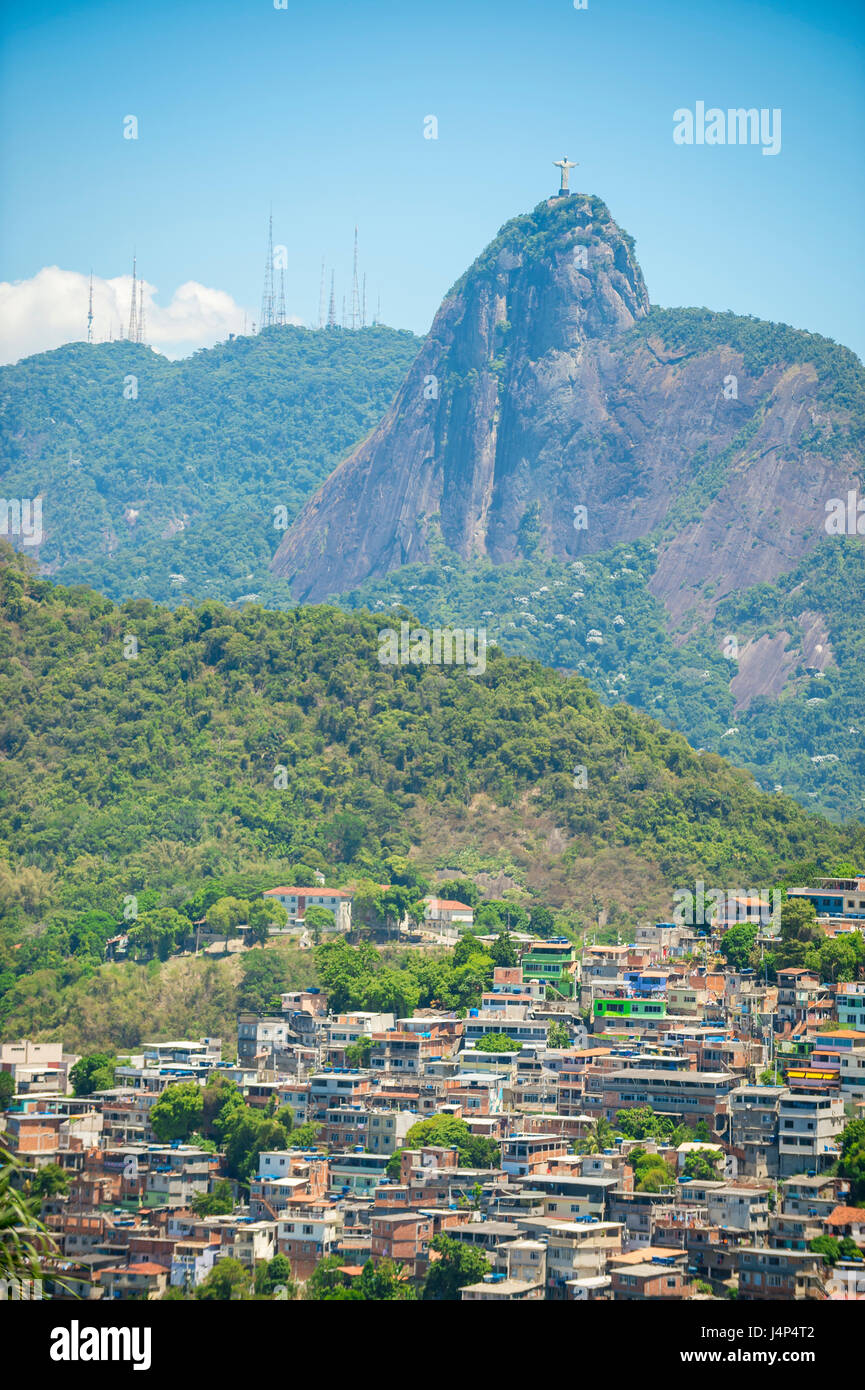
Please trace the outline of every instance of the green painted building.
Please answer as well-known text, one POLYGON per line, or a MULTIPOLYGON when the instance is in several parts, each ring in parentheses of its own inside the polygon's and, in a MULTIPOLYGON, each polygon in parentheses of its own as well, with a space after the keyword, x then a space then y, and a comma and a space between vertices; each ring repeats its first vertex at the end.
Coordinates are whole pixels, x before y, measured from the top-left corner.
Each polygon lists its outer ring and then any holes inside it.
POLYGON ((593 1014, 596 1019, 602 1019, 666 1017, 667 1001, 615 998, 606 997, 594 1000, 593 1014))
POLYGON ((524 979, 541 981, 551 986, 564 997, 572 997, 574 992, 576 969, 576 947, 569 939, 561 937, 534 943, 523 952, 520 961, 524 979))

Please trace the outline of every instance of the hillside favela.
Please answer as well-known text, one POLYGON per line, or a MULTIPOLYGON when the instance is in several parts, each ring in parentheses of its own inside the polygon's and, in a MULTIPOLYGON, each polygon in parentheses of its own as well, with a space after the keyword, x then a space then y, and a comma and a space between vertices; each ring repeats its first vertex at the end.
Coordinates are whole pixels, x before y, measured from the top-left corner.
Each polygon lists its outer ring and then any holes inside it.
MULTIPOLYGON (((737 67, 748 7, 735 0, 722 37, 707 15, 664 48, 643 6, 575 4, 530 19, 520 5, 442 6, 450 42, 378 2, 340 28, 288 6, 154 5, 154 34, 178 48, 195 32, 214 66, 239 83, 202 131, 163 72, 116 79, 66 129, 58 53, 97 53, 120 72, 135 16, 87 1, 58 13, 60 47, 14 3, 5 22, 15 108, 36 111, 10 161, 0 420, 0 1300, 52 1375, 72 1361, 122 1363, 161 1374, 175 1347, 173 1304, 187 1304, 182 1336, 201 1346, 216 1304, 232 1301, 237 1337, 259 1328, 264 1375, 277 1334, 320 1302, 593 1305, 544 1315, 578 1350, 603 1334, 657 1339, 667 1369, 702 1361, 829 1364, 865 1288, 865 378, 861 355, 861 186, 821 162, 801 84, 863 104, 850 10, 832 0, 807 44, 783 6, 750 29, 752 98, 737 67), (89 169, 60 226, 31 221, 24 190, 59 180, 80 154, 89 169), (632 134, 604 127, 595 108, 626 30, 630 55, 617 77, 632 134), (264 73, 298 69, 291 142, 275 128, 264 73), (789 203, 818 175, 829 228, 789 222, 789 203), (636 88, 641 33, 656 61, 660 95, 636 88), (526 128, 491 128, 509 112, 518 62, 526 128), (546 81, 563 61, 590 84, 582 95, 546 81), (396 84, 347 89, 375 61, 396 84), (821 284, 800 274, 807 246, 821 260, 821 284)), ((190 76, 194 101, 210 90, 205 65, 190 76)), ((669 33, 689 10, 668 3, 669 33)))

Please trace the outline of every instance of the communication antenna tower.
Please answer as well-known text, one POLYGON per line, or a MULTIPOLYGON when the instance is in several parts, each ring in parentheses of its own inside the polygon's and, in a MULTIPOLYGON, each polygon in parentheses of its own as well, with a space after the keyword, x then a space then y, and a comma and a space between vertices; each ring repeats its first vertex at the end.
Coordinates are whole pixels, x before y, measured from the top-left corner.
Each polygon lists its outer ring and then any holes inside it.
POLYGON ((137 264, 135 254, 133 260, 133 271, 128 332, 128 337, 129 341, 138 342, 137 296, 137 264))
POLYGON ((332 270, 328 318, 327 324, 328 328, 332 328, 336 326, 335 302, 335 272, 332 270))
POLYGON ((272 208, 269 218, 267 249, 259 329, 263 329, 272 325, 274 313, 273 253, 272 218, 272 208))
POLYGON ((358 229, 355 225, 354 238, 353 272, 351 311, 351 327, 353 331, 359 327, 360 313, 358 282, 358 229))

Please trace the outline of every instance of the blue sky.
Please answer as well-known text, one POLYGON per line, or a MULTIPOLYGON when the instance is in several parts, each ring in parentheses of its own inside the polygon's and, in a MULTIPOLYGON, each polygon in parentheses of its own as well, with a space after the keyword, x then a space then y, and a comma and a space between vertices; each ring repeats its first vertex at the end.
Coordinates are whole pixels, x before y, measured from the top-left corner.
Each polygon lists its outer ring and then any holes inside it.
POLYGON ((336 270, 338 298, 350 289, 353 227, 357 222, 370 306, 381 295, 383 321, 424 332, 443 294, 507 219, 533 206, 556 187, 555 158, 578 159, 571 187, 599 195, 634 238, 653 302, 749 312, 827 334, 865 353, 862 252, 865 104, 862 6, 842 1, 698 5, 692 0, 592 0, 579 12, 570 0, 440 0, 426 4, 372 0, 290 0, 282 11, 269 0, 7 1, 3 12, 0 121, 0 280, 27 281, 48 265, 110 279, 127 273, 134 245, 141 269, 163 303, 187 280, 217 289, 258 316, 269 204, 273 204, 275 241, 288 247, 288 311, 309 324, 317 321, 321 257, 336 270), (774 158, 751 146, 678 146, 673 143, 673 111, 696 104, 782 109, 782 149, 774 158), (122 139, 123 117, 138 117, 139 140, 122 139), (439 139, 423 139, 424 116, 438 117, 439 139))

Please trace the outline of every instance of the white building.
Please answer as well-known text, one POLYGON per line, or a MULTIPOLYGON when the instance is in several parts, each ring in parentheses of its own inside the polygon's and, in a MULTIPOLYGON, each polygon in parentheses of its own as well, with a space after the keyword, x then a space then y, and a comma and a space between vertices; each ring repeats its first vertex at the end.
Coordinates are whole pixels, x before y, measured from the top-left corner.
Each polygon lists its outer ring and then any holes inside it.
POLYGON ((303 928, 307 907, 316 906, 321 907, 333 913, 336 931, 347 932, 351 929, 351 911, 352 895, 345 891, 316 885, 311 887, 282 886, 264 891, 263 896, 279 902, 288 912, 288 920, 285 930, 303 928))
POLYGON ((0 1044, 0 1070, 12 1074, 17 1093, 58 1093, 64 1096, 68 1090, 68 1073, 78 1056, 63 1053, 63 1045, 59 1043, 40 1043, 24 1040, 0 1044))
POLYGON ((844 1127, 844 1103, 840 1096, 814 1095, 792 1092, 781 1097, 778 1123, 780 1172, 782 1177, 796 1174, 821 1172, 838 1157, 836 1138, 844 1127))
POLYGON ((473 910, 470 905, 458 901, 430 897, 425 900, 424 920, 426 924, 434 928, 470 929, 473 925, 473 910))

